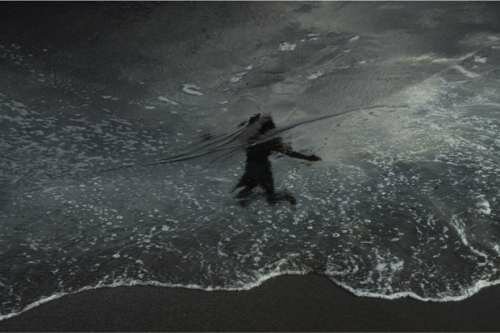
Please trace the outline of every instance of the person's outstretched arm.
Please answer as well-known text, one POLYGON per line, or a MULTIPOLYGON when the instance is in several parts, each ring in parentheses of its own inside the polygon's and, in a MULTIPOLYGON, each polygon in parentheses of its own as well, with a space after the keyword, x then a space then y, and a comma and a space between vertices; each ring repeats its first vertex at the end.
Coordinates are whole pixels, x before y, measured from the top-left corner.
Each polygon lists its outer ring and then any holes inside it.
POLYGON ((312 154, 311 155, 307 155, 297 152, 292 149, 290 145, 282 143, 277 150, 277 151, 293 158, 301 159, 309 161, 318 161, 322 159, 316 155, 312 154))

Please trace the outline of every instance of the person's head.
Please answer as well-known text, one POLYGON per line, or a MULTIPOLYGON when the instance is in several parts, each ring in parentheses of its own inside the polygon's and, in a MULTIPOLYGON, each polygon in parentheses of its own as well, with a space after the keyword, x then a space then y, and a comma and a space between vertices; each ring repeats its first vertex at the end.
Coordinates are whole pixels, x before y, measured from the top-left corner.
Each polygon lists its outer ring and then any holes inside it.
POLYGON ((250 141, 255 140, 264 134, 276 127, 272 119, 271 115, 267 113, 262 114, 258 113, 249 118, 249 119, 246 123, 246 136, 250 141))
POLYGON ((262 134, 263 134, 275 128, 276 128, 275 124, 270 114, 266 113, 260 117, 261 128, 260 126, 259 133, 262 134))
POLYGON ((258 121, 259 121, 259 120, 261 116, 261 114, 259 113, 257 113, 255 114, 249 118, 248 123, 247 125, 251 125, 258 121))

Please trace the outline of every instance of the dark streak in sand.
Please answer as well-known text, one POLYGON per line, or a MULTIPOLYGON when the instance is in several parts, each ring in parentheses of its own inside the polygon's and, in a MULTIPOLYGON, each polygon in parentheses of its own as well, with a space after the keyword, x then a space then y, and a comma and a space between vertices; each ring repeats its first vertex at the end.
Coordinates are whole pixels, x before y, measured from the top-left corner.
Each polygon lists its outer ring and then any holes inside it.
POLYGON ((334 284, 326 278, 318 275, 284 276, 268 280, 262 286, 246 291, 233 292, 219 291, 211 292, 179 288, 145 287, 118 287, 87 291, 64 297, 42 305, 13 318, 0 322, 0 330, 123 330, 284 330, 288 331, 299 330, 451 330, 455 331, 474 330, 500 330, 500 287, 490 287, 463 301, 443 303, 423 302, 410 299, 387 300, 355 296, 334 284))

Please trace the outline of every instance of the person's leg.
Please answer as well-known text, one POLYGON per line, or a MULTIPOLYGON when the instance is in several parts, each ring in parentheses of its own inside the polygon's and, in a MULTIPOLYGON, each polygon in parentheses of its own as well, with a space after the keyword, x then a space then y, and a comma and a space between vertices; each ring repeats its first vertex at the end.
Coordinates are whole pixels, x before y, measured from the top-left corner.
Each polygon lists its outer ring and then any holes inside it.
POLYGON ((288 201, 291 205, 296 205, 296 203, 297 203, 295 198, 292 194, 287 191, 283 191, 278 194, 279 198, 279 200, 284 200, 288 201))
POLYGON ((263 173, 261 178, 259 184, 264 190, 265 191, 266 199, 269 204, 275 204, 278 200, 274 187, 274 183, 273 179, 272 172, 270 169, 263 173))
POLYGON ((265 191, 267 200, 269 204, 274 204, 280 201, 284 200, 289 202, 290 204, 295 205, 297 200, 291 194, 286 191, 280 192, 279 193, 275 191, 272 173, 270 170, 266 175, 266 177, 263 177, 260 184, 265 191))
POLYGON ((252 191, 255 186, 256 185, 251 184, 247 184, 242 190, 241 189, 235 197, 238 199, 240 205, 244 207, 244 206, 248 205, 249 201, 248 198, 252 191))

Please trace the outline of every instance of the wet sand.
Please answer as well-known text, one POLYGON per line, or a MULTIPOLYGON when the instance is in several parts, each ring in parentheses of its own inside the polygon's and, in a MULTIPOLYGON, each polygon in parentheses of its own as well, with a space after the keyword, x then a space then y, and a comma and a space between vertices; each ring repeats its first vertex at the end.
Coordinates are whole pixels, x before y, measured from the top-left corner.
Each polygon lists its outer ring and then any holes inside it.
POLYGON ((491 330, 500 331, 500 287, 488 287, 472 297, 460 302, 439 303, 423 302, 410 299, 388 300, 358 297, 335 285, 326 278, 315 275, 300 276, 283 276, 266 281, 263 285, 248 291, 232 292, 210 292, 178 288, 144 287, 124 287, 100 289, 63 297, 35 308, 20 315, 0 322, 0 331, 29 330, 69 330, 118 330, 122 331, 175 330, 382 330, 450 330, 454 331, 491 330))

